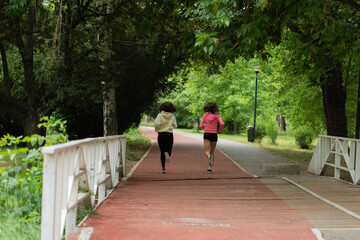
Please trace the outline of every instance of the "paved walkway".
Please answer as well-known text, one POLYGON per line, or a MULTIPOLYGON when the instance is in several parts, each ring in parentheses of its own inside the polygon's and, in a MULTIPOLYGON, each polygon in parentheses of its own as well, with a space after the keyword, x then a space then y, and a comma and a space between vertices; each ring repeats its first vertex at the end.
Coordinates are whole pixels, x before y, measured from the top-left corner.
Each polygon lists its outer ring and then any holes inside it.
MULTIPOLYGON (((218 146, 226 155, 217 150, 212 174, 207 174, 207 160, 204 153, 201 135, 176 132, 173 153, 170 163, 166 167, 167 174, 161 174, 158 145, 155 143, 126 182, 121 183, 109 197, 96 211, 99 215, 93 215, 81 226, 92 229, 91 240, 108 239, 161 239, 180 239, 196 240, 200 239, 283 240, 310 240, 323 239, 318 229, 322 232, 326 240, 353 240, 358 239, 359 220, 310 195, 282 178, 277 177, 257 178, 262 175, 262 164, 266 162, 288 162, 286 160, 245 144, 241 144, 220 140, 218 146)), ((360 191, 353 186, 336 180, 332 185, 332 199, 327 190, 321 194, 337 203, 337 196, 343 194, 346 186, 346 192, 352 192, 352 197, 360 199, 360 191)), ((326 178, 317 178, 306 176, 288 176, 288 180, 299 182, 311 190, 316 191, 322 188, 318 185, 326 178)), ((143 128, 144 133, 156 141, 156 133, 150 128, 143 128)), ((359 211, 360 205, 352 204, 351 211, 359 211)), ((351 203, 348 199, 341 203, 345 206, 351 203)))

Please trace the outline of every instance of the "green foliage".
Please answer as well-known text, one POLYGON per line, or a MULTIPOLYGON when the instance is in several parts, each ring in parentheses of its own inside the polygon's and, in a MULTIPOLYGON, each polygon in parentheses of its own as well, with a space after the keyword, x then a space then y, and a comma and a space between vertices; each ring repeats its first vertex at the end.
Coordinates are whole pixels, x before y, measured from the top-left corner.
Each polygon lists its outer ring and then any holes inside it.
POLYGON ((309 127, 305 126, 300 126, 294 130, 294 135, 296 143, 300 148, 305 149, 309 149, 310 146, 313 140, 314 136, 313 130, 309 127))
POLYGON ((0 216, 0 239, 9 240, 29 240, 40 239, 40 225, 38 221, 30 221, 23 219, 19 219, 17 215, 11 214, 9 214, 5 217, 0 216))
POLYGON ((266 135, 266 127, 264 123, 260 122, 256 124, 255 131, 255 141, 259 143, 261 143, 263 139, 266 135))
POLYGON ((130 161, 135 161, 139 160, 139 153, 144 154, 150 146, 151 145, 151 141, 149 137, 144 136, 139 128, 129 128, 125 133, 127 136, 127 144, 126 159, 130 161))
POLYGON ((132 127, 128 129, 124 132, 125 135, 132 136, 143 136, 143 135, 140 129, 136 127, 132 127))
POLYGON ((28 0, 11 0, 10 3, 7 8, 8 11, 11 16, 15 16, 20 14, 20 12, 24 11, 24 10, 28 5, 30 1, 28 0))
POLYGON ((277 136, 278 138, 278 133, 279 129, 276 122, 274 121, 270 121, 266 123, 266 134, 269 138, 270 137, 272 144, 275 144, 276 142, 277 136))
POLYGON ((10 213, 17 217, 31 222, 31 221, 40 222, 41 202, 42 176, 42 164, 38 164, 38 165, 23 169, 18 166, 12 167, 8 167, 1 173, 0 182, 0 186, 2 190, 0 193, 0 217, 5 218, 10 213))
MULTIPOLYGON (((46 143, 45 145, 50 145, 58 143, 60 143, 68 141, 68 137, 66 133, 67 124, 66 126, 67 121, 66 120, 56 119, 53 117, 49 117, 45 116, 39 119, 41 123, 37 125, 40 129, 42 127, 46 128, 46 135, 45 139, 46 143)), ((42 143, 39 142, 39 145, 43 144, 42 143)))
MULTIPOLYGON (((202 109, 207 102, 216 102, 219 107, 219 112, 224 122, 224 133, 232 133, 236 134, 245 131, 251 118, 253 117, 255 88, 255 74, 252 67, 260 63, 259 59, 252 59, 249 62, 242 58, 238 58, 235 62, 228 62, 226 66, 217 68, 214 66, 207 67, 194 65, 194 67, 188 69, 187 81, 184 83, 180 82, 176 90, 160 101, 170 101, 174 103, 180 111, 176 116, 180 123, 186 122, 186 127, 197 126, 196 120, 198 115, 200 119, 204 113, 202 109)), ((281 87, 279 83, 274 81, 272 78, 268 78, 267 73, 260 72, 258 75, 257 104, 257 115, 265 119, 273 118, 276 115, 281 115, 282 110, 278 105, 278 94, 281 87)), ((184 124, 178 126, 184 127, 184 124)))
POLYGON ((281 52, 270 61, 279 61, 277 67, 272 68, 268 73, 277 75, 272 79, 278 83, 280 88, 270 94, 274 96, 281 95, 285 99, 279 99, 278 103, 283 115, 289 120, 297 125, 310 124, 306 121, 311 121, 317 132, 323 131, 327 127, 328 132, 341 135, 346 135, 346 119, 350 125, 353 133, 354 115, 354 103, 353 84, 357 81, 359 69, 360 39, 359 23, 360 15, 358 9, 359 5, 347 2, 327 1, 317 1, 313 0, 293 2, 283 1, 247 1, 199 0, 187 13, 189 18, 200 25, 194 47, 196 56, 206 56, 224 65, 229 60, 234 61, 239 55, 249 60, 257 51, 264 59, 272 55, 264 51, 270 44, 271 48, 281 43, 281 52), (328 102, 338 102, 334 107, 328 102), (293 95, 295 97, 293 103, 289 102, 293 95), (345 98, 352 102, 347 105, 345 98), (345 117, 345 104, 347 108, 345 117), (325 116, 319 113, 325 112, 325 116), (326 121, 332 123, 326 125, 326 121), (324 98, 322 102, 318 100, 324 98), (322 107, 323 102, 326 106, 322 107))
POLYGON ((52 121, 48 118, 44 117, 38 127, 46 127, 48 135, 44 136, 36 135, 21 137, 23 136, 15 137, 8 134, 1 138, 0 145, 2 152, 0 152, 1 161, 6 160, 6 167, 0 168, 0 219, 5 219, 0 221, 0 237, 4 233, 6 237, 14 235, 14 239, 38 239, 38 232, 40 221, 41 205, 43 158, 40 147, 46 145, 50 145, 54 143, 59 143, 67 140, 66 132, 65 121, 57 120, 52 121), (15 238, 25 234, 24 229, 29 230, 29 236, 15 238), (16 232, 20 227, 21 229, 17 234, 11 235, 12 231, 16 232), (9 226, 9 229, 4 230, 3 226, 9 226), (17 221, 17 224, 10 225, 13 221, 17 221), (30 145, 31 149, 25 146, 21 147, 23 145, 30 145))
POLYGON ((286 120, 295 126, 305 125, 307 124, 313 126, 316 132, 323 132, 326 128, 326 123, 325 116, 318 113, 323 113, 323 103, 318 99, 322 99, 322 93, 320 88, 311 84, 310 75, 302 74, 298 71, 295 72, 292 59, 292 52, 282 45, 276 47, 272 47, 267 50, 270 55, 266 64, 264 64, 263 73, 267 78, 269 82, 273 82, 276 84, 276 88, 269 92, 269 98, 276 102, 277 114, 285 116, 286 120))

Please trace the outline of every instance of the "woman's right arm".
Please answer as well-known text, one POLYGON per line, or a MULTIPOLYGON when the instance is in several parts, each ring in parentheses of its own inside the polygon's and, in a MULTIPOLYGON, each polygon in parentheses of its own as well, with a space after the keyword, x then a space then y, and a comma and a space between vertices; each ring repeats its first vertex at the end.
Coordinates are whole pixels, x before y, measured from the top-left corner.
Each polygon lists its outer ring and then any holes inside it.
POLYGON ((206 119, 205 115, 206 114, 204 114, 201 121, 200 126, 200 128, 204 129, 205 125, 204 127, 205 121, 205 117, 206 119))
POLYGON ((161 120, 160 115, 159 113, 155 119, 154 123, 155 131, 157 132, 161 123, 161 120))

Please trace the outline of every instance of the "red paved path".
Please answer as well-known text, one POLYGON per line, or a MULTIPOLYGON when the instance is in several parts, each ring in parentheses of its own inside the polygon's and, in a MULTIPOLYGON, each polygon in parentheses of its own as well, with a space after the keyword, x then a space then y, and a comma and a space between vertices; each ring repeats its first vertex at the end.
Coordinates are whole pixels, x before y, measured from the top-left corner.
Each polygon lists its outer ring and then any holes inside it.
MULTIPOLYGON (((106 239, 173 240, 227 239, 256 240, 315 240, 316 238, 311 230, 312 226, 297 212, 279 198, 263 183, 249 174, 244 172, 229 159, 218 151, 215 154, 214 174, 206 173, 207 161, 203 151, 203 142, 183 136, 175 135, 175 142, 170 163, 167 166, 167 174, 161 174, 161 167, 158 148, 156 143, 128 181, 117 188, 110 196, 97 210, 98 215, 93 215, 82 225, 86 227, 93 227, 92 240, 106 239)), ((144 129, 145 133, 154 139, 156 136, 154 132, 144 129)))

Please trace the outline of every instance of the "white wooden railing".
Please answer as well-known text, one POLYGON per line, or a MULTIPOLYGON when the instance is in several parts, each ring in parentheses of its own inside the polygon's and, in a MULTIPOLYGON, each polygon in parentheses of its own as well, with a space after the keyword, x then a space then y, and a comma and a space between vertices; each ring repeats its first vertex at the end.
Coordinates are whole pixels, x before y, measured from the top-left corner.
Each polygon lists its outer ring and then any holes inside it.
POLYGON ((94 208, 104 200, 114 186, 118 185, 119 177, 124 176, 125 170, 126 136, 122 135, 120 136, 115 136, 85 139, 72 141, 65 143, 52 146, 43 147, 42 152, 44 156, 42 203, 41 226, 41 240, 61 240, 64 233, 64 228, 66 238, 76 226, 76 219, 78 206, 87 203, 90 207, 94 208))
POLYGON ((354 184, 359 184, 360 176, 360 140, 347 138, 320 135, 317 145, 308 168, 308 171, 314 174, 319 175, 323 175, 325 172, 327 166, 334 168, 333 177, 340 179, 340 174, 341 170, 349 173, 354 184))

